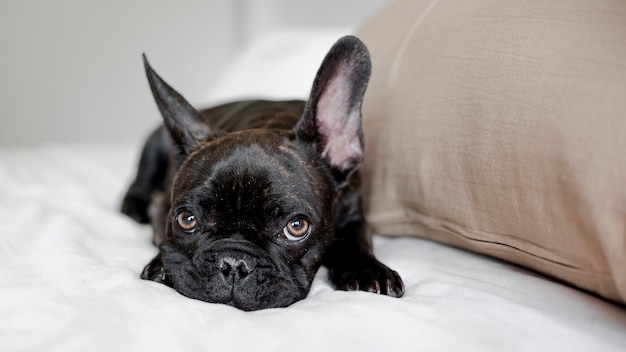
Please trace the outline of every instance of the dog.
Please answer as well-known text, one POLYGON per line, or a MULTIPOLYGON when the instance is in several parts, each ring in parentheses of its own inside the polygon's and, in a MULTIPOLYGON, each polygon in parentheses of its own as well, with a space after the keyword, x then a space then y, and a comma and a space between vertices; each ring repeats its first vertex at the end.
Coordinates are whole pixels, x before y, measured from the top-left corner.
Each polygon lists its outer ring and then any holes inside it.
POLYGON ((336 42, 325 57, 315 78, 308 101, 240 101, 198 111, 157 75, 143 55, 144 65, 151 90, 164 122, 147 140, 141 154, 138 172, 122 201, 122 212, 142 223, 152 223, 158 254, 144 269, 141 278, 165 284, 187 297, 209 302, 226 304, 247 311, 288 306, 306 297, 314 277, 321 265, 328 267, 329 279, 338 290, 361 290, 397 297, 404 294, 404 284, 398 274, 377 260, 373 254, 362 209, 358 168, 364 157, 364 139, 361 123, 361 105, 371 72, 371 63, 366 46, 357 37, 345 36, 336 42))

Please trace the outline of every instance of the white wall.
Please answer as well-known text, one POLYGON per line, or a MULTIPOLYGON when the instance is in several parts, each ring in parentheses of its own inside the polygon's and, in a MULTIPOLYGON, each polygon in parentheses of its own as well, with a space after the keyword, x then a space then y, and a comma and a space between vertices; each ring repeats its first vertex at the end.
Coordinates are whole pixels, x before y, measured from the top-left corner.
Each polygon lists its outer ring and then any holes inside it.
POLYGON ((276 28, 287 27, 355 27, 387 2, 386 0, 245 0, 242 9, 245 20, 243 24, 244 28, 243 32, 247 35, 246 39, 253 39, 276 28))
POLYGON ((153 67, 193 104, 200 104, 216 79, 228 63, 247 42, 278 26, 310 26, 355 25, 381 5, 385 0, 177 0, 1 0, 0 5, 0 146, 77 142, 135 141, 143 138, 160 120, 145 79, 141 62, 141 52, 147 53, 153 67))

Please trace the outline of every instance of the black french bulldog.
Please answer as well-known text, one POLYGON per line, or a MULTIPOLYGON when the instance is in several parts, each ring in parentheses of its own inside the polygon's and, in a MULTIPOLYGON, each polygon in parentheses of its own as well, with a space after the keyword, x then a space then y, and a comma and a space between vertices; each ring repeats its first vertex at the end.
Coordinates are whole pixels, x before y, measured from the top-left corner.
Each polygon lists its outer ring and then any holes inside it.
POLYGON ((357 169, 364 156, 364 139, 361 127, 361 105, 371 71, 369 55, 363 43, 355 37, 347 36, 337 41, 324 59, 315 79, 308 101, 241 101, 197 111, 153 71, 144 56, 145 69, 151 89, 165 124, 150 136, 142 151, 138 174, 123 200, 122 212, 143 223, 153 222, 154 240, 160 252, 145 268, 141 277, 171 286, 183 295, 208 302, 223 303, 245 310, 287 306, 307 296, 316 271, 323 264, 328 268, 331 282, 341 290, 360 290, 400 297, 404 291, 403 282, 397 273, 378 261, 373 255, 362 212, 357 169))

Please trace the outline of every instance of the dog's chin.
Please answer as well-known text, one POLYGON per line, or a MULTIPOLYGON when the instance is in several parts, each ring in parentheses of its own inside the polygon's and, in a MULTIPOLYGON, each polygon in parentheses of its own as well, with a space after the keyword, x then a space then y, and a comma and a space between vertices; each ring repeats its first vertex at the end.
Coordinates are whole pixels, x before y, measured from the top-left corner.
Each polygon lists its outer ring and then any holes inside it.
POLYGON ((206 264, 199 266, 192 261, 177 253, 169 253, 165 256, 162 252, 145 267, 141 277, 146 280, 150 280, 164 284, 173 288, 181 294, 187 297, 211 303, 216 303, 228 305, 246 311, 286 307, 306 297, 311 285, 311 280, 306 277, 304 268, 286 269, 286 265, 277 265, 268 261, 262 261, 254 271, 250 272, 244 280, 235 281, 224 276, 216 265, 206 264))
POLYGON ((259 298, 257 294, 251 294, 248 292, 235 292, 231 295, 223 297, 212 297, 200 294, 196 291, 177 291, 190 298, 201 300, 210 303, 215 303, 228 305, 244 311, 252 311, 275 308, 282 308, 287 307, 298 301, 302 300, 306 297, 306 293, 303 294, 293 290, 282 289, 278 291, 269 291, 262 293, 259 298))
POLYGON ((251 284, 233 285, 224 284, 222 279, 218 277, 208 277, 204 280, 184 279, 174 283, 173 288, 183 295, 195 299, 211 303, 216 303, 228 305, 246 311, 251 311, 265 309, 286 307, 306 297, 309 290, 308 285, 305 289, 291 284, 286 281, 277 281, 269 285, 252 283, 251 284))

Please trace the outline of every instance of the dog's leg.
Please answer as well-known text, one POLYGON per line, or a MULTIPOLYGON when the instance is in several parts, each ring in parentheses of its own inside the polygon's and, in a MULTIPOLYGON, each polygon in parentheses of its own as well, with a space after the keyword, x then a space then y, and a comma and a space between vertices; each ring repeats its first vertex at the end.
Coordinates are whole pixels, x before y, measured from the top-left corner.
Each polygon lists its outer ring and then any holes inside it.
POLYGON ((324 258, 323 264, 329 269, 329 279, 338 289, 352 291, 360 290, 383 294, 398 298, 404 294, 404 284, 399 274, 377 260, 373 253, 370 237, 366 229, 366 225, 362 211, 359 190, 358 174, 355 174, 336 208, 337 218, 343 220, 336 224, 335 237, 334 241, 324 258))
POLYGON ((135 179, 130 186, 122 202, 121 211, 140 223, 149 223, 150 219, 148 211, 154 191, 164 191, 164 185, 170 157, 171 142, 164 128, 160 127, 150 135, 143 148, 140 159, 137 175, 135 179))
POLYGON ((350 291, 367 291, 401 298, 404 292, 404 285, 398 273, 386 266, 376 259, 372 252, 371 245, 367 237, 363 221, 357 221, 346 224, 343 228, 337 229, 335 241, 326 256, 325 265, 329 270, 329 279, 338 289, 350 291))

